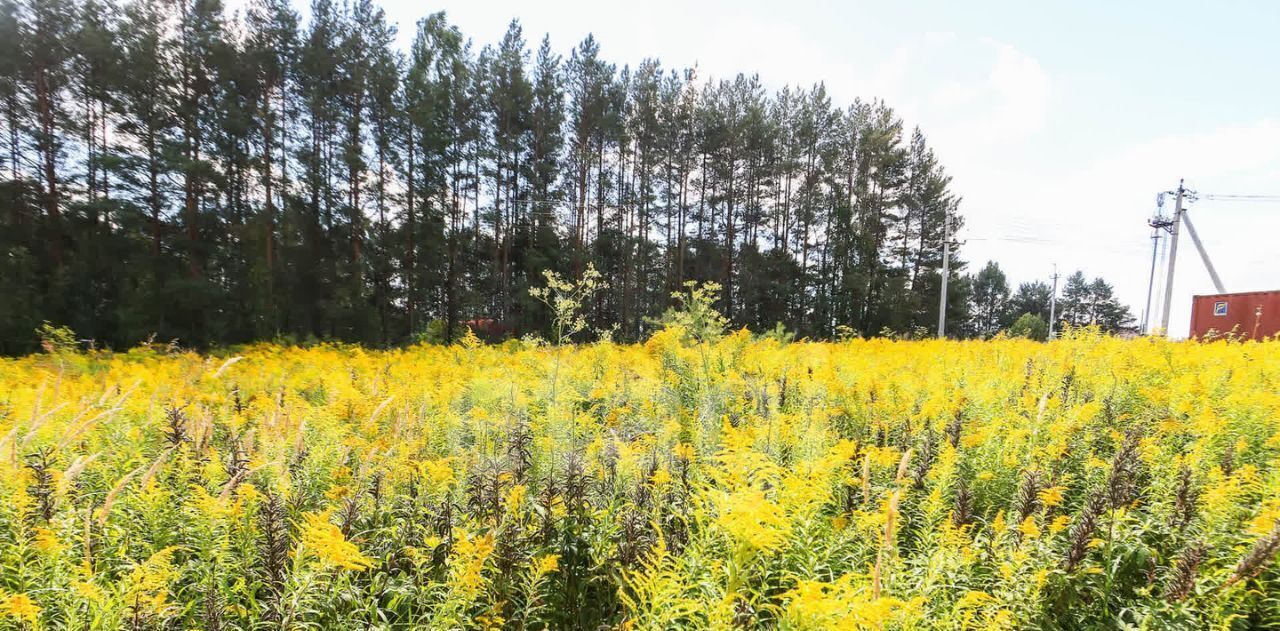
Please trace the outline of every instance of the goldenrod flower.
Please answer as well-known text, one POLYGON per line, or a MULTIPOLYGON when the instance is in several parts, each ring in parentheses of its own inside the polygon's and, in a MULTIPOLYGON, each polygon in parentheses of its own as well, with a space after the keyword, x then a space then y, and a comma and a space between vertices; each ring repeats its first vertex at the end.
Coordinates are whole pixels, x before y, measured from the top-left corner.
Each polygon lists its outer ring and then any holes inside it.
POLYGON ((419 469, 424 480, 431 489, 435 490, 442 489, 452 484, 456 479, 453 469, 448 459, 441 459, 439 460, 430 460, 422 461, 419 465, 419 469))
POLYGON ((56 533, 49 529, 44 527, 39 527, 35 529, 34 540, 34 545, 37 549, 46 554, 54 555, 66 548, 66 545, 60 541, 56 533))
POLYGON ((456 531, 455 535, 454 552, 451 562, 451 582, 471 601, 484 585, 483 571, 494 549, 495 545, 492 535, 475 536, 463 531, 456 531))
POLYGON ((1021 522, 1018 527, 1019 532, 1030 539, 1034 539, 1039 537, 1041 533, 1040 529, 1036 523, 1033 516, 1029 516, 1021 522))
POLYGON ((838 631, 848 629, 879 629, 910 608, 909 604, 897 599, 885 597, 874 598, 854 583, 852 575, 847 575, 831 583, 803 580, 791 591, 784 596, 787 603, 782 615, 791 628, 838 631))
POLYGON ((144 562, 134 567, 127 580, 126 596, 130 602, 134 602, 143 607, 152 614, 162 614, 168 605, 169 585, 178 577, 178 572, 173 568, 172 557, 178 549, 175 545, 155 552, 144 562))
POLYGON ((39 614, 42 610, 28 595, 21 593, 9 595, 0 600, 0 609, 7 615, 16 619, 34 624, 38 621, 39 614))
POLYGON ((766 497, 760 489, 750 488, 726 495, 720 503, 720 512, 717 522, 735 539, 752 548, 768 551, 779 547, 784 541, 790 530, 790 523, 784 511, 766 497))
POLYGON ((358 547, 348 541, 338 527, 329 521, 330 511, 320 513, 308 513, 304 515, 304 523, 301 534, 300 550, 313 554, 325 565, 350 570, 363 570, 372 567, 373 561, 361 553, 358 547))
POLYGON ((548 554, 537 557, 533 561, 534 574, 539 577, 555 571, 559 568, 559 563, 560 555, 554 554, 548 554))
POLYGON ((1050 534, 1055 535, 1064 530, 1070 525, 1070 518, 1064 515, 1060 515, 1051 522, 1049 529, 1050 534))
POLYGON ((104 595, 102 589, 90 581, 82 580, 73 581, 73 589, 77 595, 84 599, 97 603, 102 602, 104 595))
POLYGON ((687 462, 694 460, 695 456, 695 450, 692 445, 685 443, 678 443, 673 449, 673 454, 678 458, 687 462))
POLYGON ((1038 498, 1041 503, 1046 509, 1055 507, 1062 503, 1064 487, 1060 486, 1053 486, 1042 489, 1038 494, 1038 498))

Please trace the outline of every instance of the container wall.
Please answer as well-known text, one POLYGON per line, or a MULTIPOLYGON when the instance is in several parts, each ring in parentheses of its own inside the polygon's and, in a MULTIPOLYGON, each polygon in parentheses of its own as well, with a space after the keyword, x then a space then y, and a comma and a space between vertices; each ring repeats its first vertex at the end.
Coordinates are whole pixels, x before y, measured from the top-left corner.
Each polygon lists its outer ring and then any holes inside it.
POLYGON ((1201 338, 1211 334, 1224 334, 1233 332, 1242 337, 1260 339, 1280 334, 1280 291, 1271 291, 1214 295, 1194 296, 1193 301, 1190 336, 1194 338, 1201 338))

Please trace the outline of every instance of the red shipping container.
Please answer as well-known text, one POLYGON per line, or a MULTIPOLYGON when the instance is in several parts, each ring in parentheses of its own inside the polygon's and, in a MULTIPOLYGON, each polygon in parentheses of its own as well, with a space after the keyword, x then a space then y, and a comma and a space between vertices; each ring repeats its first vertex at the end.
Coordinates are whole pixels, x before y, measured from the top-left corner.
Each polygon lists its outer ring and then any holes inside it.
POLYGON ((1190 332, 1191 338, 1201 338, 1211 333, 1218 335, 1230 333, 1249 339, 1263 339, 1280 334, 1280 291, 1265 291, 1193 296, 1190 332))

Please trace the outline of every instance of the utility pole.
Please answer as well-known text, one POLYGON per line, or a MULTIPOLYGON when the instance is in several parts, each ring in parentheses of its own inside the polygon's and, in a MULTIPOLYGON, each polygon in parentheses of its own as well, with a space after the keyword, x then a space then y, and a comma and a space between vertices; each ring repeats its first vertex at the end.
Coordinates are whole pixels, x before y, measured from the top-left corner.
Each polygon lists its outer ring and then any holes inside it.
POLYGON ((1053 340, 1056 336, 1055 328, 1056 316, 1056 292, 1059 275, 1057 271, 1057 267, 1055 262, 1054 267, 1054 273, 1051 278, 1053 282, 1052 286, 1050 304, 1049 331, 1048 338, 1053 340))
POLYGON ((1154 291, 1154 282, 1161 239, 1161 230, 1170 230, 1171 222, 1163 216, 1163 206, 1166 193, 1162 192, 1156 196, 1157 209, 1155 214, 1147 223, 1153 230, 1152 235, 1153 249, 1146 305, 1142 318, 1141 331, 1147 334, 1151 332, 1153 319, 1152 306, 1154 291))
POLYGON ((1151 316, 1151 306, 1154 283, 1154 276, 1156 269, 1157 256, 1160 236, 1159 229, 1153 220, 1151 224, 1153 228, 1153 232, 1151 237, 1153 244, 1152 260, 1150 270, 1148 292, 1140 329, 1144 333, 1150 332, 1148 327, 1151 316))
POLYGON ((1164 301, 1161 323, 1161 333, 1167 337, 1173 294, 1173 287, 1178 241, 1183 210, 1183 203, 1185 192, 1182 179, 1180 180, 1176 195, 1176 200, 1171 229, 1171 235, 1164 301))
POLYGON ((947 304, 947 298, 949 271, 949 217, 944 210, 943 254, 940 289, 940 301, 938 321, 938 338, 945 338, 945 324, 947 304))

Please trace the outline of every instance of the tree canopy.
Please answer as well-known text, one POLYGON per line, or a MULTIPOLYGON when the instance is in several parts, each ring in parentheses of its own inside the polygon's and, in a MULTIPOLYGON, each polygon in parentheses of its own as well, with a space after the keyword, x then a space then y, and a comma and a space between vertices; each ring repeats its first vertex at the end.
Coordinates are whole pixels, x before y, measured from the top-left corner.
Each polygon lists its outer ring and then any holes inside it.
MULTIPOLYGON (((468 326, 497 335, 549 332, 553 315, 528 293, 546 270, 576 278, 591 264, 608 287, 586 305, 591 326, 628 340, 642 337, 688 280, 720 284, 717 308, 734 325, 766 330, 778 323, 803 336, 830 337, 840 326, 861 334, 919 329, 936 323, 944 220, 961 227, 960 199, 921 130, 908 128, 889 105, 876 99, 834 104, 822 84, 768 90, 757 76, 708 78, 649 59, 630 66, 607 61, 602 43, 590 36, 563 54, 545 36, 535 46, 515 20, 499 42, 480 47, 438 12, 419 20, 407 51, 396 46, 396 29, 372 0, 313 0, 306 21, 287 0, 253 0, 233 14, 218 0, 0 0, 0 292, 0 353, 31 351, 40 321, 66 325, 99 344, 122 347, 153 337, 198 347, 264 339, 341 340, 386 347, 431 333, 452 341, 468 326)), ((968 320, 967 283, 953 235, 948 322, 958 331, 968 320)), ((983 333, 991 329, 990 302, 982 303, 983 333)))

